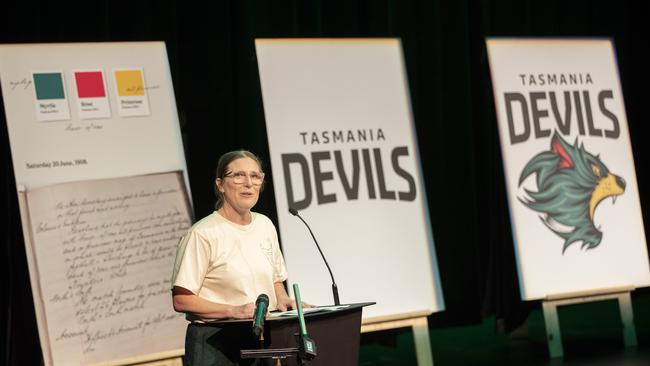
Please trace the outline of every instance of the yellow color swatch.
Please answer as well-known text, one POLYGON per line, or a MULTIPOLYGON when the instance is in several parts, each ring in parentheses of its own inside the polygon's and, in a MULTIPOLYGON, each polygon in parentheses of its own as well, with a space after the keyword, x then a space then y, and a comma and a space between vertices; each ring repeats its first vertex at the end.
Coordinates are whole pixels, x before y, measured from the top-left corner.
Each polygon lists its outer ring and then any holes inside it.
POLYGON ((122 97, 135 96, 144 96, 145 92, 143 78, 141 70, 121 70, 119 71, 115 71, 115 80, 116 80, 118 96, 122 97))

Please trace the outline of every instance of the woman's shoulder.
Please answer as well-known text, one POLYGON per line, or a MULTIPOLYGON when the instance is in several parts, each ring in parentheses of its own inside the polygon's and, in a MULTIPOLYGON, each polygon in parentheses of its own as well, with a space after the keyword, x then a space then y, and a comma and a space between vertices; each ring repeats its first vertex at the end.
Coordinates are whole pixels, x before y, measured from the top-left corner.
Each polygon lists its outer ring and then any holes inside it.
POLYGON ((259 224, 268 225, 274 226, 273 222, 265 215, 261 213, 255 212, 252 211, 251 213, 253 216, 253 221, 259 224))
POLYGON ((220 214, 219 216, 215 210, 213 213, 204 217, 198 221, 193 224, 189 231, 197 233, 205 233, 211 231, 220 227, 223 223, 220 214))

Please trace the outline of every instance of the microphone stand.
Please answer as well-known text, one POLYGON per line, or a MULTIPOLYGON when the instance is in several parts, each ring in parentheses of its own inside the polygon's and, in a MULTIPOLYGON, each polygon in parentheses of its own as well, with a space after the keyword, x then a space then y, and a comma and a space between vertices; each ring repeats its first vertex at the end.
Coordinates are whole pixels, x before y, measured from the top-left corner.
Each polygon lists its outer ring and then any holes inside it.
POLYGON ((315 243, 320 254, 328 270, 331 277, 332 283, 332 290, 334 301, 334 305, 339 306, 340 304, 339 296, 338 292, 338 288, 336 284, 330 267, 316 239, 310 227, 307 223, 299 214, 297 210, 290 208, 289 211, 291 214, 299 218, 304 224, 307 228, 312 238, 315 243))
POLYGON ((299 347, 268 349, 240 350, 240 355, 242 359, 253 358, 270 358, 275 360, 277 365, 281 365, 281 360, 290 357, 297 357, 297 363, 300 365, 305 365, 307 361, 314 359, 317 355, 316 345, 314 341, 308 337, 307 333, 298 284, 294 284, 293 288, 296 299, 296 304, 300 329, 300 333, 295 334, 299 347))

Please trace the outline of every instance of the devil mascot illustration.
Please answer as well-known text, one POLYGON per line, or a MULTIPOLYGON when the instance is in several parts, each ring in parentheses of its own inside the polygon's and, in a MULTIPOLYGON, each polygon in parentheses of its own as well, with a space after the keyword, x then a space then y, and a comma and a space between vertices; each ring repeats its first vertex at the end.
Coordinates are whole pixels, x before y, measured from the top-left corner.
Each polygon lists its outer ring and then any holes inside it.
POLYGON ((600 202, 611 196, 614 204, 618 196, 624 193, 626 184, 624 179, 614 174, 601 162, 600 158, 586 151, 583 144, 579 145, 577 137, 573 146, 567 143, 556 131, 551 139, 550 150, 539 153, 526 164, 519 179, 519 187, 531 174, 536 173, 537 192, 524 188, 527 197, 519 198, 522 203, 531 209, 540 213, 540 218, 548 228, 564 240, 562 254, 573 243, 582 242, 582 249, 595 249, 601 242, 603 234, 594 224, 594 213, 600 202))

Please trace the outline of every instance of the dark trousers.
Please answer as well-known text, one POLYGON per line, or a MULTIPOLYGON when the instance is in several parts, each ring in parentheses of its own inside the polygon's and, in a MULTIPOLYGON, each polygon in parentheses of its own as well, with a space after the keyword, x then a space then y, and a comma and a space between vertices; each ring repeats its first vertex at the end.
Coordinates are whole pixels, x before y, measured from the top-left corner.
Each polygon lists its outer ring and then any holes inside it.
POLYGON ((247 365, 263 365, 266 363, 253 359, 240 359, 240 349, 253 349, 260 348, 260 342, 254 338, 249 327, 236 326, 230 327, 218 327, 207 325, 190 323, 187 329, 185 343, 185 355, 183 360, 184 366, 247 365))

